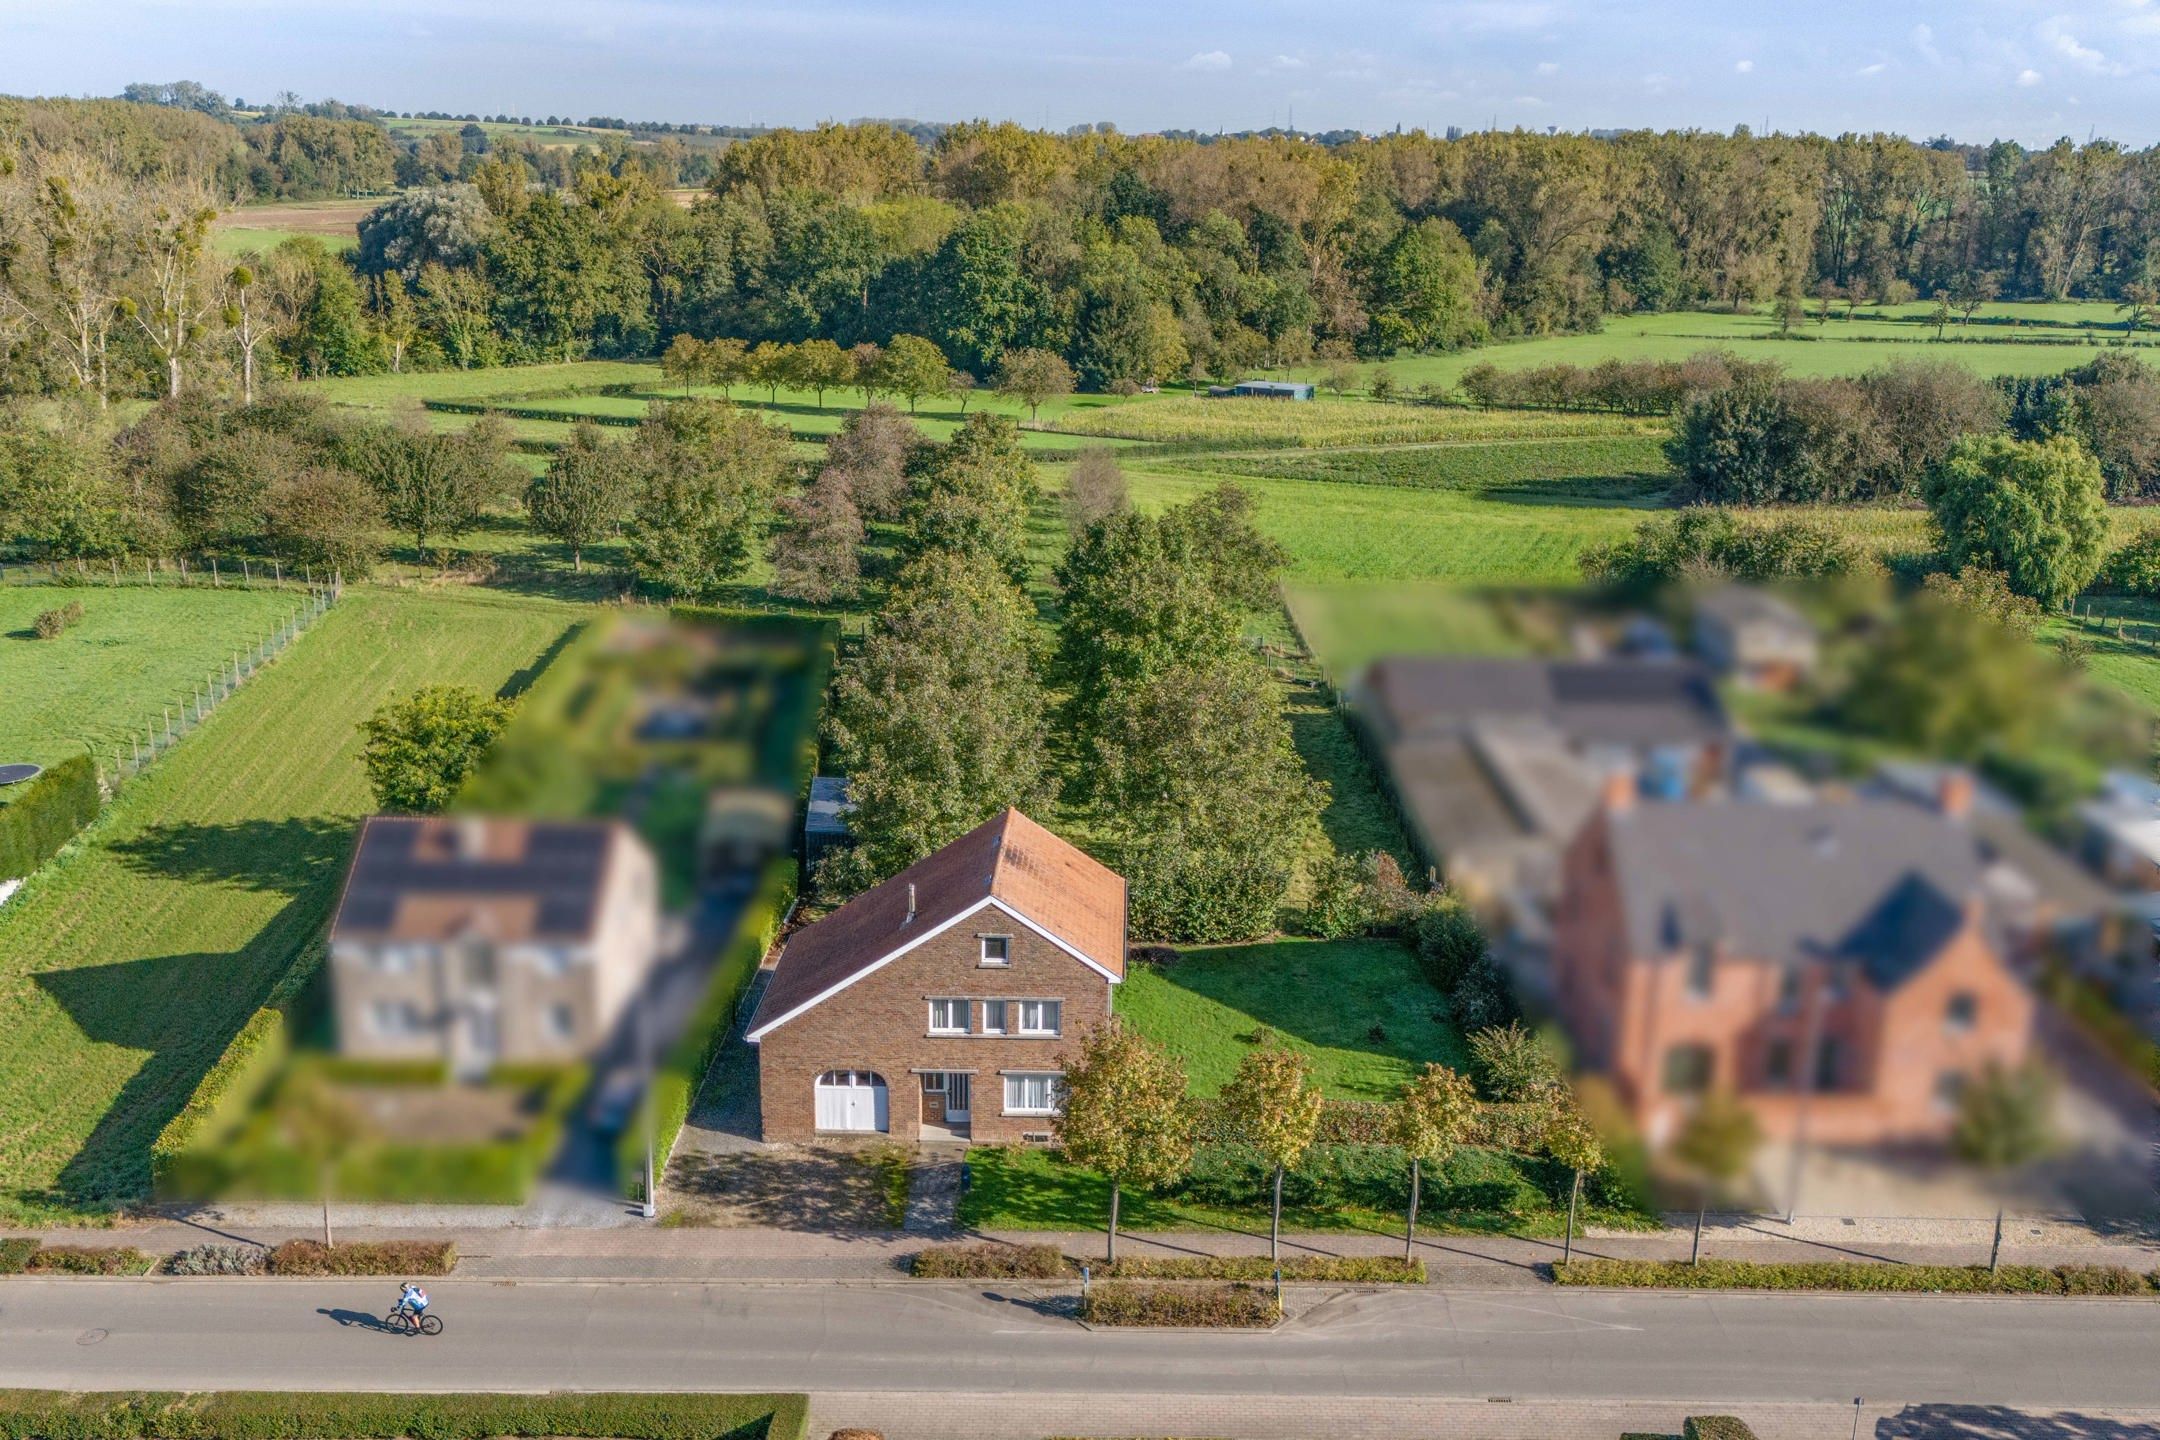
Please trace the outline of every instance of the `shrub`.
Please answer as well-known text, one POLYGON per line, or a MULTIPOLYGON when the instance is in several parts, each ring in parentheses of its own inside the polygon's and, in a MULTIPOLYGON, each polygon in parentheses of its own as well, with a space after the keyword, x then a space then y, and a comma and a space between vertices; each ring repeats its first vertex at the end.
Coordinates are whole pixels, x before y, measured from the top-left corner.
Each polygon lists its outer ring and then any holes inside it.
POLYGON ((1505 1102, 1537 1101, 1559 1088, 1561 1081, 1559 1062, 1543 1038, 1513 1020, 1505 1026, 1490 1027, 1473 1033, 1467 1040, 1473 1075, 1489 1099, 1505 1102))
POLYGON ((828 1436, 828 1440, 885 1440, 882 1432, 864 1428, 847 1427, 835 1430, 828 1436))
POLYGON ((1737 1417, 1722 1415, 1686 1417, 1683 1426, 1683 1440, 1756 1440, 1755 1433, 1747 1423, 1737 1417))
POLYGON ((2144 530, 2112 551, 2104 562, 2095 587, 2120 594, 2145 598, 2160 598, 2160 525, 2144 530))
POLYGON ((135 1247, 40 1246, 29 1258, 24 1273, 117 1276, 140 1276, 151 1268, 151 1257, 135 1247))
POLYGON ((312 1240, 295 1240, 282 1243, 269 1254, 268 1269, 272 1275, 322 1276, 448 1275, 456 1263, 455 1245, 451 1242, 414 1240, 375 1242, 351 1242, 327 1246, 312 1240))
POLYGON ((0 1275, 10 1275, 22 1273, 37 1250, 40 1242, 26 1237, 0 1239, 0 1275))
POLYGON ((1334 852, 1315 862, 1310 869, 1311 894, 1305 912, 1306 931, 1319 939, 1336 940, 1364 933, 1374 924, 1374 906, 1364 884, 1364 864, 1358 857, 1334 852))
POLYGON ((1489 956, 1486 938, 1472 913, 1457 900, 1452 899, 1425 909, 1415 920, 1415 943, 1420 965, 1434 987, 1451 995, 1469 974, 1489 956))
POLYGON ((33 633, 39 639, 54 639, 81 621, 84 616, 84 609, 80 602, 70 601, 64 606, 39 612, 33 623, 33 633))
POLYGON ((1112 1282, 1092 1287, 1082 1306, 1081 1318, 1088 1323, 1115 1326, 1182 1326, 1227 1328, 1266 1328, 1280 1319, 1270 1289, 1248 1284, 1189 1285, 1112 1282))
POLYGON ((0 881, 28 876, 60 850, 84 826, 96 816, 103 802, 95 766, 87 756, 74 756, 47 768, 5 807, 0 807, 0 881))
POLYGON ((263 1274, 268 1267, 269 1249, 260 1245, 210 1243, 195 1246, 172 1255, 165 1264, 166 1273, 181 1276, 249 1276, 263 1274))
POLYGON ((1424 1283, 1428 1277, 1422 1259, 1406 1261, 1399 1256, 1299 1256, 1276 1262, 1263 1255, 1241 1256, 1193 1256, 1124 1258, 1112 1265, 1094 1265, 1092 1274, 1102 1279, 1269 1281, 1279 1268, 1283 1281, 1358 1284, 1385 1283, 1424 1283))
POLYGON ((101 1392, 89 1394, 14 1389, 0 1392, 0 1440, 313 1440, 490 1440, 494 1437, 606 1437, 610 1440, 800 1440, 806 1421, 806 1399, 803 1395, 566 1393, 527 1395, 463 1394, 346 1394, 311 1392, 101 1392))
POLYGON ((986 1242, 970 1244, 932 1245, 916 1253, 911 1260, 911 1273, 918 1278, 949 1279, 1059 1279, 1070 1273, 1063 1255, 1053 1244, 1022 1245, 986 1242))
POLYGON ((1587 1259, 1554 1265, 1554 1283, 1565 1285, 1708 1290, 1772 1290, 2050 1295, 2141 1295, 2160 1290, 2160 1281, 2117 1267, 2087 1266, 2043 1267, 2006 1265, 1992 1272, 1983 1266, 1917 1265, 1849 1261, 1772 1263, 1709 1259, 1696 1265, 1678 1261, 1587 1259))

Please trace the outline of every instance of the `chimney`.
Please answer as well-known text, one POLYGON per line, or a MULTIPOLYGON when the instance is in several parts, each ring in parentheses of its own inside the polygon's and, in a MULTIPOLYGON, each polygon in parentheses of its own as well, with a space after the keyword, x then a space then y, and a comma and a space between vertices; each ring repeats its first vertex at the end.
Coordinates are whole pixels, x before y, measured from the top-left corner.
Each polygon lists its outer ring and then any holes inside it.
POLYGON ((1944 773, 1938 785, 1938 807, 1942 815, 1952 820, 1966 820, 1972 813, 1976 787, 1974 778, 1970 772, 1962 769, 1951 769, 1944 773))
POLYGON ((486 847, 486 823, 483 818, 475 816, 461 816, 455 821, 456 848, 459 859, 476 861, 484 858, 486 847))
POLYGON ((1605 774, 1601 789, 1601 800, 1603 808, 1610 814, 1623 814, 1632 809, 1638 797, 1638 787, 1635 775, 1627 769, 1615 769, 1605 774))
POLYGON ((908 903, 905 923, 912 923, 916 916, 917 910, 917 888, 915 882, 909 882, 907 889, 908 903))

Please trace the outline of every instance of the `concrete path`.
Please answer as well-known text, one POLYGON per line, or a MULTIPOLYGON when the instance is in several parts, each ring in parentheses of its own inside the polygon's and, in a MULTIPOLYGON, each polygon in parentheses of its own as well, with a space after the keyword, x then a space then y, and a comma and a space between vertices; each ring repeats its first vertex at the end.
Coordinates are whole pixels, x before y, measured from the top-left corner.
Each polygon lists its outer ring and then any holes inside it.
POLYGON ((965 1166, 960 1152, 926 1149, 919 1152, 910 1172, 907 1208, 903 1230, 912 1235, 949 1239, 958 1235, 957 1208, 965 1176, 965 1166))
POLYGON ((907 1392, 985 1397, 1015 1405, 1071 1394, 1210 1396, 1259 1411, 1345 1397, 1747 1404, 1959 1405, 2160 1411, 2160 1304, 2141 1301, 1572 1292, 1290 1292, 1290 1319, 1270 1332, 1087 1331, 1070 1322, 1071 1296, 1014 1285, 799 1286, 438 1281, 430 1287, 447 1332, 431 1340, 378 1329, 392 1292, 389 1281, 15 1279, 0 1282, 0 1385, 74 1388, 268 1388, 398 1390, 688 1389, 907 1392))

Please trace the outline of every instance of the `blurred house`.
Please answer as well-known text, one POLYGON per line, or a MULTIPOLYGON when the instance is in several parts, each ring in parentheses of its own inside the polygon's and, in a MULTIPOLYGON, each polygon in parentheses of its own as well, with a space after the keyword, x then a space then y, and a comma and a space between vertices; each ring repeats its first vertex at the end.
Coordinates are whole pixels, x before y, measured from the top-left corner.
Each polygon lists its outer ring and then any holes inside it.
POLYGON ((1719 673, 1752 687, 1769 690, 1786 690, 1812 673, 1818 661, 1818 637, 1815 627, 1786 601, 1763 590, 1743 585, 1724 585, 1705 592, 1695 601, 1694 638, 1697 652, 1719 673))
POLYGON ((848 818, 853 808, 848 796, 848 782, 845 776, 817 776, 812 779, 803 825, 803 854, 805 870, 813 873, 828 851, 853 844, 853 837, 848 818))
MULTIPOLYGON (((2109 772, 2100 795, 2079 805, 2077 815, 2081 829, 2080 850, 2087 863, 2110 883, 2141 893, 2160 892, 2160 785, 2146 777, 2122 771, 2109 772)), ((2148 913, 2160 920, 2160 911, 2148 907, 2148 913)))
POLYGON ((1882 795, 1794 805, 1727 801, 1642 804, 1620 776, 1568 851, 1553 948, 1557 1003, 1587 1068, 1609 1074, 1654 1143, 1669 1141, 1695 1099, 1714 1088, 1738 1094, 1773 1136, 1792 1136, 1804 1115, 1807 1135, 1832 1144, 1939 1139, 1953 1126, 1962 1089, 1990 1064, 2017 1065, 2029 1047, 2035 1002, 2015 968, 2014 899, 2027 880, 1975 832, 1965 792, 1954 789, 1933 805, 1882 795))
POLYGON ((1556 660, 1522 658, 1430 657, 1374 661, 1351 691, 1364 731, 1427 863, 1483 907, 1504 909, 1517 924, 1531 926, 1558 890, 1560 851, 1594 810, 1604 775, 1625 773, 1644 793, 1679 799, 1721 788, 1730 764, 1733 731, 1707 668, 1691 660, 1625 658, 1556 660))
POLYGON ((657 873, 652 853, 620 822, 527 821, 491 817, 376 817, 365 822, 330 934, 330 970, 341 1052, 370 1060, 445 1060, 459 1077, 479 1077, 498 1063, 565 1063, 585 1059, 604 1045, 643 984, 655 960, 659 919, 657 873))
POLYGON ((751 872, 792 846, 795 815, 795 796, 770 784, 717 785, 708 793, 699 835, 701 874, 710 879, 751 872))

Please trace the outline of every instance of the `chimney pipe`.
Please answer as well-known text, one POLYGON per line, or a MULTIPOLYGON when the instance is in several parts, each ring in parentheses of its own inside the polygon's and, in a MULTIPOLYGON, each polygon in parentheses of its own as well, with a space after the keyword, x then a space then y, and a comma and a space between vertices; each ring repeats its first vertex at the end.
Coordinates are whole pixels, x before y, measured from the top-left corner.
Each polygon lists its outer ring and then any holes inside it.
POLYGON ((1938 804, 1941 815, 1954 820, 1963 820, 1970 817, 1974 804, 1976 785, 1974 778, 1969 772, 1960 769, 1946 772, 1940 780, 1938 790, 1938 804))
POLYGON ((1601 800, 1604 808, 1611 814, 1623 814, 1632 809, 1638 797, 1638 786, 1636 776, 1629 770, 1616 768, 1605 775, 1601 789, 1601 800))
POLYGON ((907 886, 908 903, 907 908, 906 923, 912 923, 916 916, 917 910, 917 888, 915 883, 911 882, 907 886))

